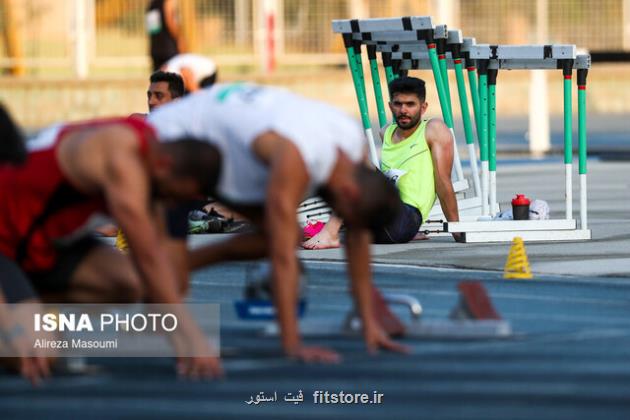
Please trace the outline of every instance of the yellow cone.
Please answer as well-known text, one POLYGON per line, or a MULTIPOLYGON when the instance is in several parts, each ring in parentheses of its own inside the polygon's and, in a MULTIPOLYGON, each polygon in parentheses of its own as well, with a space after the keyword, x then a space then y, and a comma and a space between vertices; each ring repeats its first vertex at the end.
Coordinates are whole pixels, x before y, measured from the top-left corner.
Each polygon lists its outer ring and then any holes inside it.
POLYGON ((121 229, 118 229, 115 245, 116 248, 122 252, 127 252, 128 248, 128 244, 126 238, 123 233, 121 229))
POLYGON ((533 277, 523 241, 521 237, 514 237, 511 248, 508 255, 504 270, 504 279, 532 279, 533 277))

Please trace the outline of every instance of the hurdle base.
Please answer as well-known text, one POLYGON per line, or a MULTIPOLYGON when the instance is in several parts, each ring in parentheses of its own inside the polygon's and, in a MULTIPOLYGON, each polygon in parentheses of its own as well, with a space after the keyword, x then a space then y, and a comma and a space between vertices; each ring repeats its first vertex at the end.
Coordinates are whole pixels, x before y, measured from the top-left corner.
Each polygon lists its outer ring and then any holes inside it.
POLYGON ((454 192, 457 193, 463 192, 469 189, 470 187, 468 180, 464 178, 460 180, 452 182, 454 192))
MULTIPOLYGON (((481 197, 470 197, 472 198, 460 199, 457 200, 460 220, 475 220, 482 215, 482 204, 481 197)), ((428 220, 432 220, 441 219, 446 220, 439 203, 439 202, 434 205, 429 214, 428 220)), ((499 204, 497 204, 494 211, 495 214, 501 211, 499 204)))
POLYGON ((516 237, 521 237, 526 242, 544 242, 567 241, 583 241, 592 239, 591 229, 580 230, 551 230, 521 231, 517 230, 513 231, 499 231, 491 232, 487 231, 481 232, 465 232, 465 243, 474 243, 511 242, 516 237))
POLYGON ((558 220, 501 220, 479 221, 480 222, 471 221, 449 222, 445 223, 444 229, 449 232, 489 232, 512 231, 536 231, 573 230, 577 228, 576 220, 572 219, 571 220, 562 219, 558 220))

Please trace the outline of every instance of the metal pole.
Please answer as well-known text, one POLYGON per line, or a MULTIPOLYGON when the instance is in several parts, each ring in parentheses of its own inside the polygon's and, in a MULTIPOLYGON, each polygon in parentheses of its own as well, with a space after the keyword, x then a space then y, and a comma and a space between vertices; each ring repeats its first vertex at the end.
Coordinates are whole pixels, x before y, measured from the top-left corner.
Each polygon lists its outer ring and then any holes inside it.
POLYGON ((368 57, 370 64, 371 75, 373 86, 377 109, 378 114, 379 124, 381 128, 385 127, 388 123, 383 100, 382 89, 378 67, 376 52, 376 46, 372 45, 368 45, 367 48, 368 53, 368 57))
POLYGON ((73 0, 74 10, 74 37, 73 41, 74 59, 74 69, 75 77, 79 79, 83 79, 87 78, 89 70, 89 62, 87 33, 86 16, 86 4, 85 0, 73 0))
POLYGON ((588 69, 577 69, 578 98, 578 113, 579 161, 580 187, 580 229, 588 229, 587 218, 587 143, 586 120, 586 82, 588 69))
POLYGON ((563 76, 564 80, 563 86, 564 96, 563 100, 564 104, 564 152, 565 174, 565 199, 566 203, 565 210, 566 212, 565 217, 568 221, 573 218, 573 213, 572 206, 573 202, 572 191, 572 129, 572 83, 571 85, 573 60, 564 60, 562 63, 563 76))
POLYGON ((464 178, 459 151, 457 145, 457 139, 454 132, 454 121, 450 90, 450 84, 448 76, 448 68, 446 58, 446 48, 447 38, 440 38, 436 40, 438 57, 438 61, 440 68, 446 101, 453 126, 450 127, 454 142, 454 169, 456 174, 457 180, 463 180, 464 178))
POLYGON ((385 70, 385 74, 387 83, 388 84, 396 78, 396 76, 394 73, 392 66, 392 61, 391 56, 393 55, 389 52, 382 52, 382 57, 383 65, 385 70))
POLYGON ((449 128, 453 127, 452 117, 449 112, 449 108, 445 94, 441 73, 439 66, 436 50, 436 44, 433 42, 427 41, 429 56, 437 90, 440 104, 443 116, 445 123, 449 128))
POLYGON ((15 8, 16 10, 17 0, 1 0, 0 4, 3 8, 4 14, 3 22, 5 27, 2 30, 5 43, 6 54, 11 60, 9 70, 10 74, 14 76, 20 76, 26 74, 26 69, 23 62, 24 56, 22 45, 22 39, 21 32, 17 24, 18 19, 15 8))
POLYGON ((480 115, 479 122, 479 129, 480 155, 482 170, 481 185, 482 183, 482 215, 487 216, 490 214, 488 205, 489 193, 489 173, 488 150, 488 64, 488 60, 478 60, 479 88, 479 110, 480 115))
POLYGON ((234 5, 235 23, 235 45, 242 46, 246 45, 251 38, 248 35, 248 30, 250 29, 248 16, 250 8, 251 2, 250 0, 235 0, 234 5))
POLYGON ((630 0, 623 0, 622 7, 623 9, 622 13, 623 31, 623 48, 626 52, 630 50, 630 0))
MULTIPOLYGON (((529 149, 532 154, 540 154, 548 152, 550 148, 549 111, 549 99, 547 83, 547 76, 544 70, 531 70, 531 74, 529 94, 529 149)), ((547 32, 548 24, 548 0, 536 0, 536 42, 539 44, 546 44, 548 36, 547 32)))
POLYGON ((437 45, 434 39, 432 38, 426 40, 432 69, 436 85, 438 91, 438 95, 443 116, 445 123, 450 130, 454 140, 454 168, 456 175, 457 181, 464 179, 461 163, 457 147, 456 138, 454 132, 453 117, 451 111, 450 100, 447 94, 445 86, 449 81, 443 79, 438 58, 437 49, 437 45))
POLYGON ((494 216, 497 207, 496 184, 496 81, 498 73, 498 69, 488 69, 488 144, 489 178, 489 207, 490 215, 494 216))
POLYGON ((467 72, 471 97, 475 119, 475 124, 477 135, 478 143, 480 136, 480 130, 479 126, 480 122, 479 107, 479 91, 477 81, 478 76, 474 59, 470 59, 469 54, 470 53, 466 53, 465 56, 467 72))
POLYGON ((458 92, 466 142, 467 144, 473 181, 475 196, 480 197, 481 193, 480 179, 474 143, 474 138, 469 108, 463 71, 462 61, 460 52, 461 48, 461 44, 451 44, 451 51, 454 62, 458 92))
POLYGON ((270 73, 274 71, 276 64, 276 22, 278 7, 278 0, 262 0, 258 12, 259 27, 258 31, 258 48, 260 55, 262 72, 266 73, 270 73))
POLYGON ((365 90, 363 72, 360 57, 360 43, 353 43, 351 34, 343 34, 344 44, 346 49, 348 61, 354 85, 363 125, 367 137, 371 160, 375 167, 379 168, 379 162, 370 120, 366 94, 365 90))
POLYGON ((451 103, 451 97, 449 81, 448 74, 448 68, 446 58, 446 46, 447 38, 440 38, 436 40, 437 51, 438 57, 438 61, 442 77, 443 85, 447 101, 446 102, 449 108, 449 114, 453 115, 451 103))
MULTIPOLYGON (((391 97, 389 93, 389 85, 393 80, 397 78, 397 75, 394 73, 393 68, 392 57, 391 59, 392 54, 389 52, 382 52, 381 55, 385 72, 386 79, 388 87, 388 97, 391 102, 391 97)), ((392 123, 396 123, 395 119, 392 114, 392 123)))

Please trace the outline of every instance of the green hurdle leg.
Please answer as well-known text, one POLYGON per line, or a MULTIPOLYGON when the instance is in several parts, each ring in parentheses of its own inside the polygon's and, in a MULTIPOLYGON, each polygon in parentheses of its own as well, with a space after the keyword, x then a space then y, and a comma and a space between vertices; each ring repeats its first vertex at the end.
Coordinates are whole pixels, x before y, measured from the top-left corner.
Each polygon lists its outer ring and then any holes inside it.
POLYGON ((396 78, 396 76, 393 70, 392 65, 392 57, 391 59, 392 54, 389 52, 383 52, 382 55, 381 53, 382 57, 383 65, 385 70, 386 80, 388 84, 396 78))
MULTIPOLYGON (((367 93, 366 89, 365 76, 363 70, 363 65, 361 51, 361 43, 358 41, 353 41, 353 49, 354 53, 355 65, 356 72, 359 77, 359 86, 361 89, 363 97, 365 97, 366 111, 369 118, 369 112, 367 106, 367 93)), ((370 126, 371 128, 371 121, 370 126)))
POLYGON ((578 129, 579 147, 578 151, 579 155, 580 194, 580 229, 588 229, 587 218, 587 144, 586 121, 586 81, 588 73, 588 69, 577 69, 578 98, 578 129))
POLYGON ((443 87, 447 100, 446 102, 449 108, 451 116, 453 115, 451 99, 449 80, 448 75, 448 67, 446 57, 446 45, 447 39, 443 38, 434 40, 436 41, 436 52, 438 56, 438 62, 442 78, 443 87))
POLYGON ((564 82, 563 86, 564 96, 564 152, 565 174, 565 199, 566 203, 565 208, 566 211, 565 218, 569 220, 573 218, 573 211, 572 206, 573 202, 572 191, 572 130, 572 87, 571 83, 572 75, 573 60, 563 60, 562 66, 564 82))
POLYGON ((429 56, 437 90, 440 104, 442 111, 443 116, 445 123, 449 128, 453 127, 452 115, 448 112, 449 108, 446 102, 446 98, 443 86, 442 76, 439 67, 435 43, 428 43, 427 46, 428 46, 429 56))
POLYGON ((480 138, 479 130, 480 126, 479 103, 479 91, 477 81, 477 77, 478 77, 475 64, 475 60, 469 59, 471 58, 466 58, 466 63, 469 85, 469 86, 475 119, 475 125, 477 133, 477 138, 480 138))
POLYGON ((361 116, 362 123, 368 140, 368 144, 370 152, 370 157, 375 167, 379 168, 379 163, 370 120, 363 73, 362 64, 360 57, 361 51, 359 43, 353 43, 351 34, 343 34, 344 43, 347 53, 348 61, 351 72, 361 116))
POLYGON ((443 79, 436 50, 437 46, 433 39, 426 39, 431 66, 434 77, 443 116, 445 123, 450 130, 454 140, 454 166, 457 177, 457 181, 463 180, 464 178, 458 153, 456 139, 454 133, 453 117, 452 116, 449 98, 447 97, 444 85, 445 81, 443 79))
POLYGON ((498 69, 488 69, 488 150, 489 172, 489 206, 490 214, 494 216, 497 207, 496 182, 496 82, 498 73, 498 69))
MULTIPOLYGON (((382 52, 381 55, 382 60, 385 71, 386 80, 388 85, 398 76, 393 72, 392 55, 390 52, 382 52)), ((392 115, 392 123, 395 123, 395 119, 392 115)), ((388 97, 390 101, 392 99, 389 95, 389 88, 388 91, 388 97)))
POLYGON ((382 91, 382 87, 381 85, 376 54, 376 46, 372 45, 368 45, 367 48, 368 53, 368 57, 370 64, 371 75, 378 115, 379 124, 382 129, 388 123, 384 105, 382 91))
MULTIPOLYGON (((454 124, 453 110, 450 91, 450 84, 448 74, 448 67, 446 54, 447 38, 441 38, 436 40, 436 51, 438 55, 438 63, 440 68, 446 101, 451 118, 454 124)), ((453 125, 451 130, 454 141, 454 165, 458 180, 464 179, 464 177, 455 134, 453 125)))
POLYGON ((475 151, 474 138, 466 90, 460 49, 462 44, 452 44, 451 49, 454 63, 458 92, 466 142, 467 143, 474 188, 476 197, 481 197, 481 190, 479 173, 477 161, 477 156, 475 151))
POLYGON ((482 170, 482 215, 486 216, 490 214, 488 205, 489 191, 489 173, 488 150, 488 65, 488 60, 478 60, 479 87, 479 131, 478 129, 480 148, 480 155, 482 170))

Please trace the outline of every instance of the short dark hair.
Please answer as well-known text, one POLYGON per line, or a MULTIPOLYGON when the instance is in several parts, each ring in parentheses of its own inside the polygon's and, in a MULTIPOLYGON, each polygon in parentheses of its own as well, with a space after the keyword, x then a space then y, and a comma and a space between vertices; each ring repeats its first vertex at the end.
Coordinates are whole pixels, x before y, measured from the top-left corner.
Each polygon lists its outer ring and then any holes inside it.
POLYGON ((0 103, 0 163, 11 163, 16 164, 23 163, 26 159, 27 154, 22 133, 14 122, 7 110, 0 103))
POLYGON ((424 102, 426 98, 426 91, 425 82, 419 78, 411 77, 400 77, 393 80, 389 83, 389 89, 390 97, 392 97, 397 93, 411 93, 417 95, 421 102, 424 102))
POLYGON ((222 164, 222 158, 220 152, 216 146, 205 141, 189 137, 182 137, 173 141, 165 142, 159 144, 163 151, 173 158, 173 176, 190 177, 194 179, 200 184, 202 193, 207 196, 214 196, 222 164))
POLYGON ((202 79, 199 83, 200 88, 203 88, 211 86, 216 83, 217 79, 217 73, 216 71, 211 75, 207 76, 202 79))
POLYGON ((185 92, 183 78, 179 74, 170 72, 166 72, 159 70, 151 74, 150 79, 150 83, 167 82, 169 91, 173 99, 183 96, 185 92))

